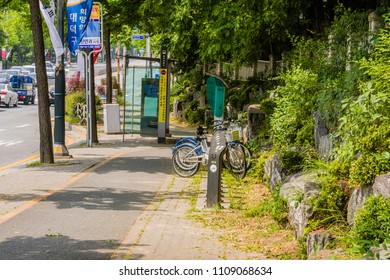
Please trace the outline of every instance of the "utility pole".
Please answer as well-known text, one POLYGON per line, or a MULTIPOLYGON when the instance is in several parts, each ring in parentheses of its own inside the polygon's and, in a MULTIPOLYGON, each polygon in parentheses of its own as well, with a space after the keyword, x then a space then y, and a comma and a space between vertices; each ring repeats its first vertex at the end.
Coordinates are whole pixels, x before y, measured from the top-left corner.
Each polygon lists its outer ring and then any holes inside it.
MULTIPOLYGON (((54 114, 55 112, 54 127, 54 156, 69 156, 69 152, 65 144, 65 82, 64 59, 64 53, 60 57, 56 57, 55 87, 55 107, 54 114)), ((59 35, 63 45, 64 43, 64 0, 57 0, 57 21, 56 28, 59 35)))

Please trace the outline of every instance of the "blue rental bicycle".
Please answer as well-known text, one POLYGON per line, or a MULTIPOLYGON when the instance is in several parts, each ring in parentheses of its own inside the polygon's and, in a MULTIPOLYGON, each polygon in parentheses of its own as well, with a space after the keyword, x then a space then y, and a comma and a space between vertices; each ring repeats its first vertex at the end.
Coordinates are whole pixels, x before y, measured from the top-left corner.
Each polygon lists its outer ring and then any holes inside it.
MULTIPOLYGON (((172 162, 174 170, 180 177, 189 177, 195 175, 199 169, 200 164, 207 165, 209 156, 209 147, 207 142, 207 138, 204 134, 204 127, 197 127, 197 137, 186 137, 179 140, 173 149, 172 154, 172 162)), ((231 130, 226 135, 226 145, 223 156, 223 164, 228 170, 238 178, 243 178, 246 174, 247 167, 245 155, 244 145, 231 137, 231 130)), ((218 120, 213 127, 213 131, 220 130, 227 130, 230 124, 230 121, 222 121, 218 120)))

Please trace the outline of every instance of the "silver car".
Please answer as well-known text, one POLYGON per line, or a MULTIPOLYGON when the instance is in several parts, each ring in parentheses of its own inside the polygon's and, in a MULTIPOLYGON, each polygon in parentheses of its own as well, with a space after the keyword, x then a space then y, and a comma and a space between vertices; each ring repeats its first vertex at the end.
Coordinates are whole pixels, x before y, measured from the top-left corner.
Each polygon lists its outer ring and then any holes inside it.
POLYGON ((18 94, 13 90, 9 84, 0 84, 0 90, 1 100, 1 104, 3 104, 7 107, 11 107, 9 106, 12 105, 15 107, 19 106, 18 105, 18 94))

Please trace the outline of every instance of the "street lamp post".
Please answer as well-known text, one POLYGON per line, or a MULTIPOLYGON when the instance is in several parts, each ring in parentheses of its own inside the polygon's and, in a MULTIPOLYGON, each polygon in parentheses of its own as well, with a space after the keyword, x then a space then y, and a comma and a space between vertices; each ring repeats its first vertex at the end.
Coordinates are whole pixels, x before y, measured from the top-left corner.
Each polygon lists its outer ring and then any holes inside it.
MULTIPOLYGON (((63 53, 60 57, 56 57, 56 63, 55 86, 55 101, 54 136, 54 156, 68 156, 69 152, 65 144, 65 82, 64 59, 63 53)), ((57 0, 57 23, 56 28, 59 35, 63 45, 64 43, 64 0, 57 0)))

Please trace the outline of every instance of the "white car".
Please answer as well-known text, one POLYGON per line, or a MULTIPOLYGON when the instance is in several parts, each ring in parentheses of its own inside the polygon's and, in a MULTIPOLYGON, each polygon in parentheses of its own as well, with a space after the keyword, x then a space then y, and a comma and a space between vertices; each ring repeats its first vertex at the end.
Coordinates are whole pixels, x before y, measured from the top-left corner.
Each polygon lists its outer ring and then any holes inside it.
POLYGON ((35 73, 35 66, 31 65, 26 65, 22 66, 22 71, 28 71, 30 73, 35 73))
POLYGON ((18 105, 18 94, 13 90, 9 84, 0 84, 0 90, 1 100, 1 104, 3 104, 7 107, 11 107, 9 106, 12 105, 15 107, 19 106, 18 105))
POLYGON ((55 68, 53 67, 46 67, 47 77, 49 79, 55 79, 55 68))

